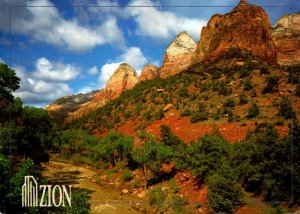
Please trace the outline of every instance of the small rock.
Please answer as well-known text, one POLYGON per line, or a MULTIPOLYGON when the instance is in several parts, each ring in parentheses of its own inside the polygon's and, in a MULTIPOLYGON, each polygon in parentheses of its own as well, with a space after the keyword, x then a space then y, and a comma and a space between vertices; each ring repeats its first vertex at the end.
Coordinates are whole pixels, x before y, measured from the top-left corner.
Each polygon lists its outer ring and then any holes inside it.
POLYGON ((241 66, 242 66, 246 63, 244 62, 236 62, 236 65, 241 66))
POLYGON ((130 192, 126 189, 124 189, 121 191, 121 195, 124 195, 129 193, 130 192))
POLYGON ((173 107, 173 105, 169 103, 169 104, 166 105, 163 109, 164 112, 168 111, 169 109, 173 107))
POLYGON ((143 191, 137 195, 138 197, 143 198, 146 196, 146 191, 143 191))

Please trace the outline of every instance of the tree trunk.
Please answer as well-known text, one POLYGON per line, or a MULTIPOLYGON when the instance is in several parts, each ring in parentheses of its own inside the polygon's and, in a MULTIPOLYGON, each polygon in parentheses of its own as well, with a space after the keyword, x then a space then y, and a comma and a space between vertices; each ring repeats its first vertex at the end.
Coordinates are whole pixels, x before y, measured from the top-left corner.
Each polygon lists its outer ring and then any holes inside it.
POLYGON ((144 187, 146 191, 147 189, 147 180, 146 175, 145 168, 143 165, 142 170, 144 178, 144 187))

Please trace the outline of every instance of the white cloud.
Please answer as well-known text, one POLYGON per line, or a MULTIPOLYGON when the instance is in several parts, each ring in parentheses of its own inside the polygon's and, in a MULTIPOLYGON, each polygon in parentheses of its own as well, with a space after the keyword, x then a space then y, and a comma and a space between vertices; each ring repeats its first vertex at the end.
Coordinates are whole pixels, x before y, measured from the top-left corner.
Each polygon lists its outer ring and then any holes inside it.
POLYGON ((144 65, 145 65, 147 61, 146 57, 143 54, 140 48, 136 47, 131 47, 127 49, 126 52, 121 55, 122 62, 123 61, 127 63, 136 69, 142 68, 140 67, 144 65))
POLYGON ((113 60, 115 61, 111 63, 107 63, 101 67, 101 72, 99 78, 99 82, 103 84, 107 82, 113 73, 119 66, 122 63, 127 63, 131 66, 136 70, 139 75, 141 72, 142 67, 147 63, 147 59, 143 54, 139 47, 130 47, 118 58, 120 59, 113 60))
POLYGON ((93 75, 98 73, 98 69, 97 66, 92 66, 94 67, 91 67, 88 71, 89 74, 93 75))
MULTIPOLYGON (((126 9, 126 13, 130 14, 133 18, 137 24, 136 34, 143 36, 155 37, 156 38, 169 39, 173 37, 179 33, 183 31, 187 31, 194 39, 199 40, 200 34, 202 27, 206 25, 206 21, 193 18, 188 18, 183 16, 179 16, 171 12, 167 11, 161 11, 154 7, 130 7, 126 9)), ((149 0, 132 0, 129 4, 129 6, 156 6, 153 2, 149 0)))
MULTIPOLYGON (((16 72, 17 76, 21 78, 20 89, 13 93, 15 97, 21 97, 25 104, 37 106, 42 107, 47 104, 61 97, 72 94, 72 91, 67 83, 64 83, 60 81, 53 81, 48 82, 44 80, 44 76, 39 76, 33 75, 37 72, 43 71, 49 69, 49 65, 54 65, 45 58, 41 58, 37 60, 36 67, 37 71, 33 73, 26 71, 25 67, 19 66, 14 66, 13 68, 16 72)), ((53 80, 53 74, 51 79, 53 80)), ((57 79, 55 74, 55 79, 57 79)))
POLYGON ((99 82, 102 83, 106 83, 115 70, 117 69, 122 62, 117 62, 115 63, 108 63, 102 66, 101 71, 99 78, 99 82))
POLYGON ((48 89, 48 92, 42 91, 37 92, 36 89, 36 83, 33 83, 33 90, 28 90, 26 91, 21 89, 13 93, 15 97, 21 97, 21 98, 26 104, 35 105, 40 104, 38 105, 44 104, 44 105, 49 103, 61 97, 72 94, 72 92, 68 85, 64 83, 46 83, 45 81, 43 87, 48 89))
POLYGON ((44 80, 55 81, 66 81, 71 80, 75 78, 80 74, 80 70, 74 66, 70 64, 66 64, 59 62, 51 62, 47 59, 43 57, 38 59, 36 63, 36 67, 37 71, 36 71, 31 75, 36 78, 44 80))
POLYGON ((99 89, 99 85, 97 84, 93 85, 87 86, 81 88, 76 91, 76 94, 85 93, 83 94, 89 93, 91 92, 99 89))
POLYGON ((72 51, 82 51, 90 49, 98 45, 107 44, 107 43, 115 45, 116 44, 122 48, 124 45, 124 40, 123 35, 117 24, 116 18, 112 16, 101 20, 101 23, 97 23, 97 27, 85 26, 80 25, 75 18, 68 20, 61 16, 55 6, 48 0, 35 0, 27 2, 28 7, 22 8, 24 15, 12 20, 12 29, 14 33, 19 33, 29 35, 36 41, 43 42, 54 45, 60 46, 72 51), (29 7, 31 6, 49 6, 47 7, 29 7))
POLYGON ((0 59, 0 63, 4 63, 4 61, 1 57, 0 59))

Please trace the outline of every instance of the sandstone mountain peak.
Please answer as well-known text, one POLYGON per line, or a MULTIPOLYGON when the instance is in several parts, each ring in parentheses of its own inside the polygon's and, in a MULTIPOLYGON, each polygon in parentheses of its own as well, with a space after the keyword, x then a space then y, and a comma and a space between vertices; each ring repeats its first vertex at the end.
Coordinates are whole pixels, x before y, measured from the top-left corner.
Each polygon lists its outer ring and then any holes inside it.
POLYGON ((158 78, 159 76, 159 70, 157 66, 151 64, 147 64, 142 70, 140 77, 140 81, 150 80, 151 79, 158 78))
POLYGON ((240 0, 239 4, 237 5, 240 6, 247 6, 248 4, 247 0, 240 0))
POLYGON ((138 75, 133 67, 126 63, 123 63, 119 65, 119 66, 114 72, 108 81, 106 85, 105 90, 109 90, 113 91, 117 94, 119 94, 115 96, 117 96, 123 91, 131 88, 137 83, 139 78, 138 75))
POLYGON ((193 59, 193 63, 204 62, 210 62, 215 60, 222 54, 226 52, 231 48, 247 49, 264 61, 270 64, 276 64, 276 48, 271 36, 271 24, 268 16, 264 9, 258 6, 246 3, 248 1, 240 1, 240 4, 229 13, 224 15, 214 15, 208 23, 207 26, 202 29, 201 36, 201 40, 198 42, 194 58, 193 59))
POLYGON ((196 48, 196 44, 192 37, 186 32, 180 32, 170 44, 167 48, 165 52, 163 64, 160 72, 161 76, 161 77, 165 78, 176 74, 179 73, 184 70, 190 65, 191 61, 191 59, 196 48))
POLYGON ((281 17, 275 24, 272 30, 272 37, 275 43, 277 49, 277 53, 278 55, 277 60, 278 64, 285 65, 300 64, 300 13, 296 13, 294 14, 289 14, 281 17))
POLYGON ((90 102, 83 105, 76 111, 71 113, 67 119, 66 121, 69 122, 86 114, 92 111, 93 110, 101 107, 111 100, 115 99, 124 91, 133 88, 138 81, 139 81, 139 77, 134 68, 130 66, 130 65, 126 63, 121 63, 123 64, 120 64, 118 68, 117 68, 109 79, 104 89, 99 91, 90 102))
POLYGON ((169 53, 173 55, 177 54, 188 53, 189 53, 195 50, 196 46, 196 44, 192 37, 186 32, 185 31, 180 33, 175 37, 175 38, 169 45, 166 50, 166 53, 169 53))

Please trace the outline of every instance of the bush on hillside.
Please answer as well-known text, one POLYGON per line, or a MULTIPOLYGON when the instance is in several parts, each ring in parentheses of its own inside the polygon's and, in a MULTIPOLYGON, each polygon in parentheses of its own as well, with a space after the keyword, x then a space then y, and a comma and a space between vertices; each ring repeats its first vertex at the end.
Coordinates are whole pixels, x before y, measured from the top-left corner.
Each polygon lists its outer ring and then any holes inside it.
POLYGON ((256 103, 253 103, 248 110, 247 118, 249 119, 254 118, 258 116, 260 112, 259 108, 256 103))
POLYGON ((285 118, 286 119, 290 119, 295 118, 296 114, 294 110, 293 109, 291 100, 286 96, 283 96, 281 100, 279 106, 279 115, 285 118))
POLYGON ((267 78, 267 83, 265 87, 262 92, 264 94, 277 92, 278 90, 278 86, 279 86, 278 82, 278 78, 274 76, 271 76, 267 78))
POLYGON ((242 105, 249 103, 248 102, 248 101, 247 97, 245 93, 241 93, 240 95, 239 93, 239 104, 242 105))

